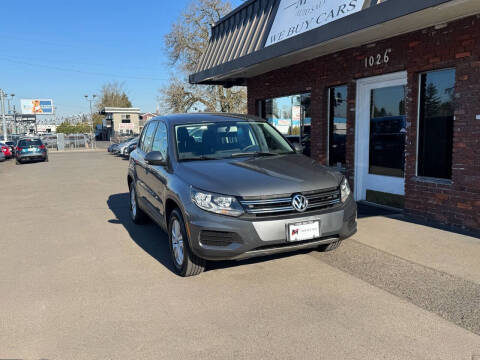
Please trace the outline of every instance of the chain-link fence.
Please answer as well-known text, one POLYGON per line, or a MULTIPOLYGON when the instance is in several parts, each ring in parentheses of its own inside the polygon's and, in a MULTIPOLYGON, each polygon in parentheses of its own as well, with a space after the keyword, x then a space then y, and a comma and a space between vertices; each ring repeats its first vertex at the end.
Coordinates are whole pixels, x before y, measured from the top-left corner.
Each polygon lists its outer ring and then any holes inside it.
POLYGON ((87 149, 95 149, 96 145, 95 136, 91 136, 90 134, 53 134, 49 135, 44 135, 40 137, 48 149, 57 150, 64 150, 87 149))

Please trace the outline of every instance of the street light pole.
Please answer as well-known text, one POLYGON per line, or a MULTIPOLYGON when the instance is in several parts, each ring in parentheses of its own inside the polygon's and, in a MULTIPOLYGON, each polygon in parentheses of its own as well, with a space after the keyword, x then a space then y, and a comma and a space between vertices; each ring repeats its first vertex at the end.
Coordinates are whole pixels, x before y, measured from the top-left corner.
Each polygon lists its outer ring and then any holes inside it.
POLYGON ((6 95, 6 94, 1 88, 0 90, 0 101, 1 111, 3 122, 3 129, 4 141, 7 141, 7 130, 5 112, 5 106, 4 99, 6 95))
POLYGON ((15 94, 10 94, 11 99, 8 98, 8 95, 6 95, 7 102, 8 106, 7 107, 8 111, 7 114, 9 115, 11 114, 11 110, 10 101, 14 102, 13 101, 13 97, 14 99, 15 94))
POLYGON ((92 94, 90 99, 89 96, 90 95, 84 95, 85 99, 89 102, 90 108, 90 113, 91 131, 91 136, 92 146, 93 144, 93 133, 94 135, 93 126, 93 116, 92 107, 92 103, 95 99, 96 98, 96 94, 92 94))

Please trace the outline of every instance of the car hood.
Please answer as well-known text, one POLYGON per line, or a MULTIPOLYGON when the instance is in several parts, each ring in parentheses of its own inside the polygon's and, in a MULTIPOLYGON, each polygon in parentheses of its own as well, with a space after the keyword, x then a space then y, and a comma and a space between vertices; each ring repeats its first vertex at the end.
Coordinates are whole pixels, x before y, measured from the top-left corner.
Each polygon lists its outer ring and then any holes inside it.
POLYGON ((339 173, 319 164, 306 156, 298 154, 284 155, 262 157, 197 161, 179 162, 175 172, 187 183, 201 190, 242 197, 255 197, 269 195, 282 195, 321 189, 337 187, 343 176, 339 173))

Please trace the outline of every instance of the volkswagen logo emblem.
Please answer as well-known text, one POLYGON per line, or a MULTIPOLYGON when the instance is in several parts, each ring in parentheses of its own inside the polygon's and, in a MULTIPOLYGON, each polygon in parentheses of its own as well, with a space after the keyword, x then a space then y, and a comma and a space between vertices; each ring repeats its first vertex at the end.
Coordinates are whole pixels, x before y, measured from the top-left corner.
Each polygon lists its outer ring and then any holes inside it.
POLYGON ((299 194, 293 196, 292 203, 293 208, 299 212, 303 212, 307 209, 308 205, 308 201, 303 195, 299 194))

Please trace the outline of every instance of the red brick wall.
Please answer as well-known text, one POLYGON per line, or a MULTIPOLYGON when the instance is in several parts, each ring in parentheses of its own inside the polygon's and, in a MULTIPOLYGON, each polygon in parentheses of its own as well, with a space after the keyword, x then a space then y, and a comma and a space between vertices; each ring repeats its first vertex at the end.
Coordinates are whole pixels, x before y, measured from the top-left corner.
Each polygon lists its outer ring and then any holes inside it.
POLYGON ((346 156, 347 175, 352 185, 354 180, 355 111, 356 79, 406 70, 408 74, 408 85, 406 106, 407 114, 406 164, 405 189, 405 209, 408 214, 428 220, 480 231, 480 120, 476 120, 476 115, 480 115, 480 17, 474 16, 453 22, 440 29, 430 28, 314 59, 306 62, 270 72, 248 80, 248 112, 256 114, 256 100, 277 97, 310 91, 312 96, 312 157, 325 164, 327 160, 327 87, 348 84, 347 137, 346 156), (416 177, 416 162, 418 90, 418 73, 443 68, 456 68, 456 110, 455 114, 452 177, 451 184, 428 181, 416 177), (389 63, 365 69, 364 57, 382 53, 387 49, 391 49, 389 63))

